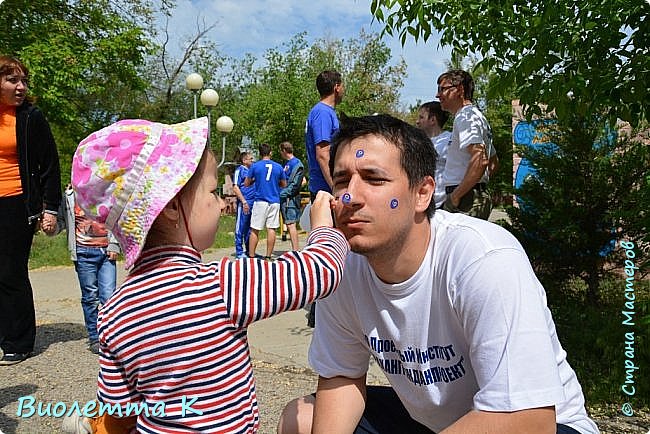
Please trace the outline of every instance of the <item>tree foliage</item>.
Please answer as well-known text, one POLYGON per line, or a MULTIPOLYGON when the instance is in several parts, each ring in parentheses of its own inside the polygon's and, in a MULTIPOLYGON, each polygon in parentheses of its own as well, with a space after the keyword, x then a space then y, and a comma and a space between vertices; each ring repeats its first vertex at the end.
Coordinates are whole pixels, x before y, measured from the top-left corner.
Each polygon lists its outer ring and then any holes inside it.
POLYGON ((7 0, 1 5, 0 24, 0 45, 2 53, 19 57, 30 68, 31 84, 30 94, 37 96, 37 103, 45 113, 56 136, 62 161, 62 172, 66 181, 72 153, 80 139, 90 130, 97 129, 123 113, 130 95, 147 87, 139 71, 152 45, 149 24, 152 10, 149 3, 135 0, 47 0, 35 2, 20 0, 7 0))
POLYGON ((187 108, 194 106, 189 101, 191 96, 185 87, 185 78, 189 71, 198 73, 206 77, 205 88, 216 86, 210 79, 223 65, 226 58, 220 54, 214 42, 208 39, 208 34, 218 23, 209 24, 197 17, 195 28, 192 34, 186 36, 172 35, 169 26, 169 18, 173 13, 173 4, 167 6, 163 5, 161 12, 165 17, 164 22, 164 27, 160 33, 160 40, 147 58, 145 66, 142 73, 149 85, 145 93, 135 100, 138 105, 138 110, 143 117, 161 122, 172 123, 184 121, 194 113, 187 108), (172 47, 171 42, 174 37, 179 39, 180 47, 172 47))
POLYGON ((427 39, 436 31, 440 32, 440 44, 452 46, 455 56, 478 55, 481 59, 475 70, 489 72, 488 103, 495 96, 506 98, 516 96, 525 108, 528 119, 552 119, 541 123, 547 146, 518 149, 536 171, 536 176, 515 192, 524 206, 510 210, 511 228, 523 242, 537 268, 557 281, 573 276, 582 277, 588 285, 587 300, 598 302, 598 279, 607 269, 606 245, 622 236, 641 242, 639 263, 647 265, 648 191, 648 146, 642 142, 626 140, 606 140, 608 131, 614 131, 617 119, 629 120, 636 131, 648 127, 646 105, 650 68, 650 57, 647 52, 650 30, 646 20, 650 7, 646 2, 626 0, 593 1, 589 0, 532 2, 513 0, 494 2, 471 0, 462 3, 439 0, 373 0, 371 10, 375 17, 385 24, 385 33, 398 33, 403 43, 408 37, 427 39))
POLYGON ((255 58, 250 55, 232 62, 230 72, 225 74, 219 86, 225 96, 218 109, 235 120, 234 136, 249 136, 255 144, 266 142, 274 146, 288 139, 294 146, 295 154, 305 162, 304 137, 305 123, 309 110, 320 99, 314 83, 318 73, 326 69, 335 69, 342 73, 346 91, 343 101, 336 110, 351 115, 370 114, 376 112, 396 112, 406 67, 403 61, 392 65, 390 49, 376 36, 362 32, 358 37, 347 40, 336 40, 320 39, 311 45, 307 43, 306 33, 297 34, 289 42, 266 51, 262 62, 257 63, 255 58))
POLYGON ((533 2, 518 0, 493 1, 471 0, 460 2, 451 2, 444 0, 372 0, 371 11, 376 18, 385 24, 384 31, 390 34, 398 33, 403 44, 408 37, 427 40, 436 32, 440 32, 440 43, 451 47, 462 56, 473 53, 482 57, 481 63, 489 70, 495 72, 492 91, 499 93, 513 86, 521 101, 528 109, 528 114, 541 114, 540 103, 547 105, 549 111, 554 110, 561 123, 576 113, 585 118, 595 115, 608 117, 611 124, 617 117, 638 125, 639 120, 647 119, 646 104, 650 79, 650 57, 647 53, 650 40, 649 4, 641 0, 574 1, 556 0, 533 2))
MULTIPOLYGON (((522 242, 538 272, 559 281, 575 277, 582 278, 587 284, 585 299, 592 303, 599 302, 599 280, 609 268, 621 266, 620 259, 611 259, 616 244, 624 239, 642 247, 650 242, 647 230, 650 222, 647 205, 650 201, 650 146, 637 136, 631 138, 625 135, 616 138, 616 133, 605 134, 602 122, 587 122, 576 116, 573 123, 560 125, 554 122, 539 123, 536 128, 538 146, 522 147, 518 150, 532 165, 534 172, 517 192, 521 206, 508 209, 512 224, 510 228, 522 242)), ((639 249, 635 263, 642 271, 648 267, 648 254, 639 249)))

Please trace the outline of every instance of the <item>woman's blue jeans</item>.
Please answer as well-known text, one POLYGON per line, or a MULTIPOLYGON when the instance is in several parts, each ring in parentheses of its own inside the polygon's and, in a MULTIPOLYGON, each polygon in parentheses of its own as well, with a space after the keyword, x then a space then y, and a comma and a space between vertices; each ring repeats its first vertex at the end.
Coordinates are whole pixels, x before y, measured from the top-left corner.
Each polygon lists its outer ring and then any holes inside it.
POLYGON ((88 334, 88 338, 91 343, 98 341, 97 320, 99 305, 105 303, 114 291, 116 286, 116 266, 115 262, 108 259, 106 248, 77 246, 76 250, 77 256, 75 267, 79 281, 81 290, 81 303, 84 315, 85 324, 88 334))

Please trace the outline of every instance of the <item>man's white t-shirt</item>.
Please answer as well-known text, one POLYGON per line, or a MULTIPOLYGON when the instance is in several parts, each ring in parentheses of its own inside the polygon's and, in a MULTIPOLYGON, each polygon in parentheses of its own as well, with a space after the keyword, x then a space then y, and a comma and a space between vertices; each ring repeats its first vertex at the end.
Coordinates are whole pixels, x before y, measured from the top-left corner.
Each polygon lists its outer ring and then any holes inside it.
POLYGON ((582 390, 558 340, 551 314, 546 305, 545 291, 537 279, 521 246, 511 234, 497 225, 463 215, 437 210, 431 221, 431 240, 425 257, 417 272, 404 283, 386 284, 379 279, 362 255, 349 254, 341 285, 335 293, 317 304, 317 321, 309 352, 309 361, 319 375, 328 378, 339 376, 358 378, 367 373, 370 355, 379 365, 413 419, 439 433, 471 410, 508 412, 555 405, 557 422, 570 426, 582 433, 598 433, 597 427, 586 415, 582 390))
POLYGON ((432 143, 437 153, 435 176, 435 180, 436 186, 434 194, 435 207, 440 208, 446 199, 445 186, 443 181, 443 177, 447 158, 447 151, 450 144, 451 136, 451 132, 447 131, 442 131, 440 134, 431 138, 432 143))
MULTIPOLYGON (((473 144, 484 144, 485 146, 488 158, 495 154, 496 151, 492 143, 492 132, 487 120, 481 111, 473 105, 465 105, 455 115, 454 120, 451 141, 448 151, 443 182, 445 186, 459 185, 465 176, 470 160, 470 154, 468 151, 468 147, 473 144)), ((487 170, 479 182, 488 183, 488 175, 487 170)))

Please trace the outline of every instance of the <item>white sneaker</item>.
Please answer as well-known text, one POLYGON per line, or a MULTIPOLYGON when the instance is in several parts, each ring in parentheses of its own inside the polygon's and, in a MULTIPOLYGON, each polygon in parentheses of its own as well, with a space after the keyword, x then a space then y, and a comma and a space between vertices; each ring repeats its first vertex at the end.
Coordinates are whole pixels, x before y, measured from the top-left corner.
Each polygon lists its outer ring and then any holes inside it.
POLYGON ((63 417, 62 430, 63 432, 69 434, 93 434, 92 428, 86 417, 80 416, 75 410, 71 415, 63 417))

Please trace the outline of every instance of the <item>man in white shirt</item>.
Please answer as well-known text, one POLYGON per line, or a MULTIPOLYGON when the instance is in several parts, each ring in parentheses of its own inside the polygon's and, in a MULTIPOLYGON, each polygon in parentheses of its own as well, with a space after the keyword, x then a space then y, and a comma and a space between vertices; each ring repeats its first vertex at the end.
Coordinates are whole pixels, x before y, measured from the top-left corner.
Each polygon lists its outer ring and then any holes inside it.
POLYGON ((492 223, 436 209, 432 199, 435 189, 435 153, 427 136, 420 130, 388 115, 345 119, 333 143, 330 163, 334 195, 339 199, 334 210, 338 228, 345 234, 353 252, 348 256, 342 281, 336 292, 316 305, 320 320, 316 323, 308 358, 319 377, 316 395, 296 399, 286 406, 277 429, 281 433, 461 433, 510 434, 531 433, 594 434, 599 430, 586 414, 582 390, 557 337, 543 288, 537 279, 522 247, 508 231, 492 223), (365 386, 370 356, 384 372, 391 387, 365 386))
POLYGON ((441 208, 446 199, 446 194, 443 179, 444 170, 446 165, 447 152, 451 139, 451 133, 443 129, 446 122, 449 117, 448 113, 442 110, 440 102, 436 101, 430 101, 421 105, 418 111, 418 118, 416 122, 417 127, 423 130, 431 140, 437 155, 436 161, 435 182, 436 186, 434 196, 435 204, 436 208, 441 208))
POLYGON ((461 70, 451 70, 439 76, 437 98, 439 98, 442 109, 451 113, 454 117, 451 142, 448 152, 443 181, 447 195, 443 208, 450 212, 459 212, 486 220, 488 219, 492 208, 490 195, 487 189, 490 174, 498 169, 498 159, 492 143, 492 132, 486 118, 473 103, 474 82, 470 74, 461 70))

